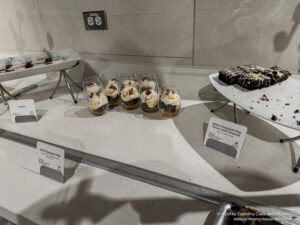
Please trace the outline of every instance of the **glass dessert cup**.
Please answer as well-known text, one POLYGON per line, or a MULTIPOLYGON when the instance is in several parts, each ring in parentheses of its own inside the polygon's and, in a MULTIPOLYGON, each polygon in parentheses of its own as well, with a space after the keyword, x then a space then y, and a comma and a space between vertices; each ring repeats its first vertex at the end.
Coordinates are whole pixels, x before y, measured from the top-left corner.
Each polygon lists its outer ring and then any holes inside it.
POLYGON ((142 77, 139 83, 139 89, 141 93, 147 89, 148 88, 155 90, 159 89, 158 88, 158 84, 157 79, 155 75, 142 75, 142 77))
POLYGON ((162 88, 160 92, 159 105, 159 109, 162 116, 167 117, 172 117, 176 116, 179 112, 181 107, 181 100, 180 96, 175 88, 170 87, 168 88, 162 88))
POLYGON ((108 104, 108 102, 107 98, 103 93, 99 92, 98 92, 95 94, 92 93, 89 97, 88 108, 89 110, 92 114, 97 116, 102 115, 106 112, 108 104))
POLYGON ((159 96, 156 90, 155 89, 147 88, 140 94, 140 104, 143 111, 148 112, 154 112, 158 110, 159 96))
POLYGON ((121 101, 120 96, 120 92, 119 77, 117 73, 115 72, 107 72, 101 75, 103 80, 105 84, 104 93, 107 96, 108 100, 108 106, 110 107, 114 107, 119 105, 121 101))
POLYGON ((85 96, 89 96, 92 93, 96 93, 102 90, 102 86, 103 87, 99 77, 97 76, 91 76, 93 77, 88 77, 83 80, 82 85, 84 90, 85 96))
POLYGON ((95 76, 93 77, 89 77, 85 79, 84 79, 83 83, 84 93, 88 110, 93 114, 97 116, 104 114, 107 108, 108 104, 108 100, 106 96, 101 92, 102 88, 102 85, 100 81, 99 77, 95 76))
POLYGON ((134 87, 138 89, 138 81, 134 78, 136 77, 130 74, 121 74, 120 77, 122 79, 121 84, 121 88, 126 87, 134 87))
POLYGON ((130 110, 138 108, 139 104, 139 93, 137 89, 137 88, 129 86, 125 87, 124 86, 121 90, 121 96, 122 106, 126 109, 130 110))

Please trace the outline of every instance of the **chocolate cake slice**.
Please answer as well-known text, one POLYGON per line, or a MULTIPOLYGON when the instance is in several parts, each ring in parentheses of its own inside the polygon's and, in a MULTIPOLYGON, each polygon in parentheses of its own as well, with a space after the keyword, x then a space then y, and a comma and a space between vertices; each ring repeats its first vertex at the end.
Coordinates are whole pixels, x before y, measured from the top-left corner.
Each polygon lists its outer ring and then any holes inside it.
POLYGON ((257 73, 246 73, 239 77, 238 83, 243 87, 247 89, 252 90, 258 89, 270 86, 271 80, 272 79, 260 73, 256 74, 257 73))
POLYGON ((242 71, 239 70, 235 68, 227 68, 219 71, 219 79, 224 82, 230 85, 235 84, 238 82, 239 77, 243 74, 242 71))

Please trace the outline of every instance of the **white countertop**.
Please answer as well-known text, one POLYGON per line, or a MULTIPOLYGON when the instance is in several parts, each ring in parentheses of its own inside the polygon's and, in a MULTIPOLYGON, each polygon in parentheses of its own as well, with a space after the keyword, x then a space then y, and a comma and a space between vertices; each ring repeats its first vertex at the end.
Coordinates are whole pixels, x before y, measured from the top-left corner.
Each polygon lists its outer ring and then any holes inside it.
MULTIPOLYGON (((84 104, 81 92, 78 96, 80 104, 74 105, 71 98, 63 88, 54 100, 47 99, 51 92, 43 77, 38 77, 40 88, 32 94, 26 95, 22 98, 35 98, 37 113, 42 116, 38 122, 14 124, 11 120, 5 105, 0 105, 0 120, 1 128, 57 144, 126 163, 219 190, 291 209, 300 213, 299 199, 300 191, 300 175, 292 173, 292 161, 300 155, 299 142, 292 145, 277 143, 282 136, 297 136, 298 132, 276 125, 240 111, 240 122, 248 127, 248 133, 240 159, 235 160, 207 148, 203 146, 203 130, 211 115, 210 108, 217 106, 216 101, 224 100, 219 94, 214 92, 209 84, 207 71, 200 69, 186 69, 187 74, 178 75, 175 68, 169 69, 163 70, 175 72, 173 76, 168 72, 161 75, 166 83, 175 83, 180 86, 183 99, 183 109, 179 115, 172 119, 164 119, 159 113, 145 114, 141 110, 127 111, 120 106, 100 117, 95 117, 88 112, 84 104)), ((99 196, 103 195, 116 200, 147 198, 164 198, 189 199, 167 191, 84 165, 79 165, 73 177, 63 185, 40 176, 32 171, 34 158, 34 149, 1 139, 0 156, 0 216, 4 214, 14 222, 18 219, 13 215, 21 215, 40 224, 53 224, 59 210, 50 206, 64 202, 69 203, 76 198, 76 204, 83 204, 84 200, 75 197, 76 190, 86 183, 91 186, 90 191, 99 196), (47 219, 53 214, 49 208, 57 213, 51 218, 47 219)), ((115 224, 121 221, 125 224, 164 223, 163 218, 151 221, 151 215, 132 223, 130 219, 136 218, 137 212, 123 210, 123 206, 103 219, 96 218, 98 224, 115 224), (127 221, 123 219, 124 212, 135 215, 127 221)), ((206 221, 207 213, 213 206, 200 202, 202 209, 194 211, 194 206, 187 205, 187 212, 172 221, 166 223, 193 224, 197 221, 206 221)), ((215 115, 224 119, 232 119, 231 110, 229 106, 215 115)), ((70 205, 67 216, 71 217, 72 211, 81 211, 80 207, 70 205)), ((136 204, 147 211, 147 203, 136 204)), ((24 85, 31 80, 27 80, 19 84, 24 85)), ((178 68, 182 74, 185 68, 178 68)), ((107 70, 114 68, 112 64, 107 70)))

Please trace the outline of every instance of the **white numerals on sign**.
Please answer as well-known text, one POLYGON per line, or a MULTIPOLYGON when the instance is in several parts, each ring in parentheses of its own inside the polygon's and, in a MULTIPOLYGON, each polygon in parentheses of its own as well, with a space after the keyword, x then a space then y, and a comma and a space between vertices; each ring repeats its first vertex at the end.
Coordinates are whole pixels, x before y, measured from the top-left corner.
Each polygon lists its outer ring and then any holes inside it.
POLYGON ((100 26, 102 24, 102 20, 101 17, 97 16, 96 18, 95 16, 95 21, 96 25, 100 26))
POLYGON ((94 24, 94 18, 92 17, 88 17, 87 19, 88 25, 93 26, 94 24))

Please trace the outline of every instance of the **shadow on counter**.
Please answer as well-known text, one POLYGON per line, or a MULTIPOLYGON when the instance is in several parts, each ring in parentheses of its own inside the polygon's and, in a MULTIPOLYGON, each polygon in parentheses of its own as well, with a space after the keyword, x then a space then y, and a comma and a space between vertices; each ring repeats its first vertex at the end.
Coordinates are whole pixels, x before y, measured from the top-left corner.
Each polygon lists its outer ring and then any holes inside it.
MULTIPOLYGON (((130 198, 113 198, 99 194, 93 193, 93 180, 87 179, 79 183, 75 192, 71 190, 66 190, 49 196, 41 202, 36 204, 31 211, 35 208, 41 208, 41 218, 44 223, 51 224, 63 221, 66 225, 93 224, 129 224, 133 225, 144 224, 160 224, 167 223, 167 224, 179 222, 185 214, 200 213, 209 214, 205 220, 204 225, 211 225, 215 218, 218 206, 203 201, 186 198, 166 197, 160 197, 138 198, 134 199, 130 198), (63 197, 62 201, 58 200, 57 196, 63 197), (54 203, 47 204, 47 201, 51 201, 54 203), (72 197, 67 199, 70 193, 72 197)), ((276 206, 282 207, 299 206, 300 195, 291 195, 245 197, 248 199, 262 202, 276 206)), ((111 185, 116 185, 117 180, 113 181, 108 181, 106 176, 102 177, 97 177, 95 183, 101 181, 103 186, 103 182, 107 181, 106 186, 111 185)), ((130 190, 131 186, 129 185, 126 190, 130 190)), ((193 221, 197 220, 197 214, 193 221)), ((21 225, 25 225, 25 223, 17 223, 21 225)), ((102 185, 100 183, 96 185, 102 185)), ((122 186, 117 188, 123 188, 122 186)), ((120 184, 125 184, 121 182, 120 184)))
POLYGON ((92 225, 98 223, 110 214, 118 210, 118 217, 111 216, 115 223, 114 224, 122 223, 123 224, 138 224, 167 223, 173 223, 177 221, 179 217, 188 212, 208 211, 215 207, 214 205, 191 199, 167 198, 129 199, 114 199, 101 195, 93 194, 89 192, 90 181, 83 181, 79 186, 77 192, 74 197, 65 203, 52 205, 44 210, 41 216, 45 221, 53 222, 63 220, 69 225, 73 225, 80 224, 84 218, 90 221, 92 225))
POLYGON ((238 110, 238 116, 240 124, 248 127, 248 134, 243 147, 240 157, 235 159, 223 154, 203 146, 203 143, 208 121, 213 116, 233 122, 233 107, 227 106, 215 114, 210 113, 210 109, 220 106, 220 103, 212 102, 214 103, 199 104, 186 107, 182 113, 174 119, 174 123, 181 134, 194 150, 214 168, 234 185, 238 188, 244 191, 264 191, 284 187, 300 180, 299 175, 292 173, 292 167, 295 163, 295 150, 293 144, 290 143, 280 144, 278 140, 287 136, 279 130, 263 120, 255 116, 248 114, 241 110, 238 110))

